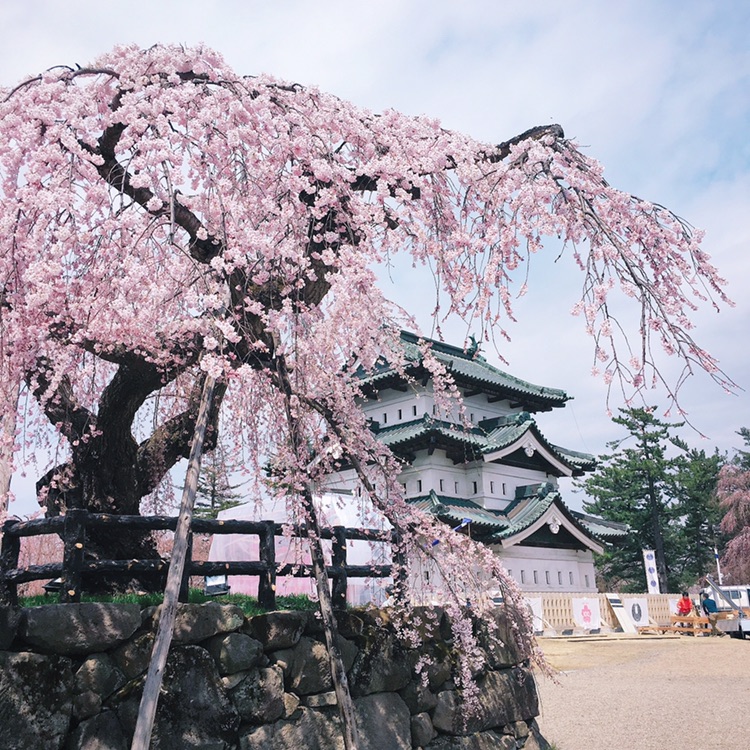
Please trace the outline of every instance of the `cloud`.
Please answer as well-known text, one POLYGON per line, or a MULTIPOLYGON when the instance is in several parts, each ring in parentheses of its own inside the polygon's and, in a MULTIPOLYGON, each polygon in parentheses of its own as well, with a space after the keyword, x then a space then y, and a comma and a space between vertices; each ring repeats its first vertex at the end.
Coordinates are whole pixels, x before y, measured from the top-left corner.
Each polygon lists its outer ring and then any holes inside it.
MULTIPOLYGON (((750 115, 750 56, 746 37, 750 22, 750 6, 742 0, 720 2, 631 0, 627 3, 464 0, 414 0, 286 2, 170 0, 108 4, 91 1, 34 0, 0 5, 4 39, 0 54, 3 86, 56 64, 84 64, 119 42, 206 44, 219 50, 239 73, 268 73, 321 88, 377 111, 388 107, 439 118, 447 126, 495 143, 535 125, 558 122, 606 167, 607 178, 617 187, 663 204, 707 230, 706 246, 729 283, 738 307, 717 314, 707 307, 696 314, 697 334, 740 385, 750 388, 746 338, 750 323, 748 230, 746 220, 750 196, 750 144, 746 133, 750 115)), ((515 374, 542 384, 565 388, 576 398, 564 412, 544 416, 544 428, 552 441, 597 453, 616 435, 605 413, 603 383, 590 379, 591 349, 578 320, 567 315, 580 282, 568 264, 538 257, 534 263, 530 294, 518 305, 519 324, 510 327, 514 342, 501 348, 515 374)), ((750 422, 747 392, 729 398, 703 376, 685 389, 685 405, 699 428, 724 450, 737 445, 735 430, 750 422)), ((427 313, 432 309, 431 285, 399 265, 391 292, 428 326, 427 313)), ((455 322, 445 327, 447 335, 461 339, 468 332, 455 322)))

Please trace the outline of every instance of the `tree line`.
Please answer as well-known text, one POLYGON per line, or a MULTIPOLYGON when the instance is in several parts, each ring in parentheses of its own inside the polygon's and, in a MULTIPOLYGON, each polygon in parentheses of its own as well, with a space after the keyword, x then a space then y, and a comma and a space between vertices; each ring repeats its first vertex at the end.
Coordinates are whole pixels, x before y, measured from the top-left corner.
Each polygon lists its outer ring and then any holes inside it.
MULTIPOLYGON (((684 423, 670 423, 658 419, 655 407, 625 408, 613 420, 626 434, 606 445, 610 452, 599 457, 599 468, 578 485, 588 496, 583 509, 609 520, 627 524, 629 532, 623 541, 607 549, 597 560, 598 583, 606 590, 642 591, 645 585, 642 549, 654 549, 659 586, 662 592, 678 591, 699 583, 706 575, 717 573, 717 553, 724 581, 730 583, 747 583, 750 575, 750 451, 737 448, 733 456, 715 449, 712 453, 690 447, 674 433, 684 423)), ((736 433, 743 439, 745 449, 750 448, 750 430, 743 427, 736 433)))

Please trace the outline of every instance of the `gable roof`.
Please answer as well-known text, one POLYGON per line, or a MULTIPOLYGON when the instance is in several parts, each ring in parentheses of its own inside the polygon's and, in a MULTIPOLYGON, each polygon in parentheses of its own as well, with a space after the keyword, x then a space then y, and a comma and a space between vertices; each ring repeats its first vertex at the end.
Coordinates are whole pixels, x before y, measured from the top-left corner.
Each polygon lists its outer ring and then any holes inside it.
POLYGON ((539 429, 534 420, 527 412, 484 420, 471 428, 434 418, 426 414, 416 420, 385 427, 375 426, 378 438, 395 452, 406 453, 421 449, 433 450, 439 448, 445 450, 448 457, 457 462, 480 460, 530 468, 541 468, 547 473, 557 476, 579 476, 595 467, 595 460, 593 456, 563 449, 548 442, 539 429))
MULTIPOLYGON (((407 370, 410 376, 421 379, 429 376, 429 372, 422 364, 423 357, 419 347, 419 343, 428 343, 435 358, 448 369, 457 387, 485 393, 494 400, 509 399, 512 406, 520 406, 530 412, 549 411, 553 408, 564 406, 570 398, 563 390, 536 385, 511 375, 490 364, 476 352, 466 351, 459 347, 423 337, 407 331, 401 331, 401 339, 408 363, 407 370)), ((361 373, 364 393, 371 393, 388 388, 403 386, 403 377, 384 361, 378 364, 374 371, 361 373)))
POLYGON ((506 548, 521 543, 547 525, 555 536, 562 528, 582 546, 598 553, 602 552, 606 544, 627 535, 627 526, 572 511, 566 506, 559 492, 547 483, 540 485, 532 485, 522 488, 517 498, 503 511, 485 509, 470 500, 438 495, 432 490, 429 495, 411 499, 408 502, 452 525, 457 525, 468 519, 475 536, 487 544, 497 544, 506 548))

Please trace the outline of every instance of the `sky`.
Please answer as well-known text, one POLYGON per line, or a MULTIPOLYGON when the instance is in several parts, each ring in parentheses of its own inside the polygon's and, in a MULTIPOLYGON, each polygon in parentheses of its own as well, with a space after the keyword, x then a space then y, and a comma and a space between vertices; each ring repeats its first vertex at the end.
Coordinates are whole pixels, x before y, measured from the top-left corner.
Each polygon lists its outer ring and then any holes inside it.
MULTIPOLYGON (((668 207, 706 233, 704 246, 725 279, 735 306, 717 312, 708 306, 694 315, 696 340, 714 355, 739 388, 729 395, 706 376, 697 375, 682 389, 681 402, 693 427, 679 431, 691 447, 732 452, 743 444, 735 431, 750 424, 750 360, 746 351, 750 326, 750 113, 750 3, 740 0, 707 3, 697 0, 539 1, 453 0, 303 1, 194 0, 104 3, 84 0, 0 2, 0 85, 8 86, 57 64, 84 65, 117 44, 203 43, 219 51, 238 74, 267 73, 305 85, 313 85, 377 112, 388 108, 438 118, 444 126, 496 144, 533 126, 559 123, 587 154, 604 164, 608 181, 618 188, 668 207)), ((605 385, 591 376, 593 349, 580 320, 569 315, 583 278, 552 246, 532 263, 528 293, 516 305, 517 323, 507 326, 513 340, 499 350, 485 346, 485 358, 524 379, 567 391, 574 398, 565 409, 539 416, 539 425, 550 442, 597 455, 622 434, 608 414, 624 404, 615 397, 608 405, 605 385)), ((386 293, 407 308, 429 333, 432 302, 430 281, 400 266, 382 278, 386 293)), ((11 513, 29 513, 36 507, 23 481, 13 481, 19 500, 11 505, 11 513)), ((461 344, 467 331, 460 323, 447 322, 443 334, 461 344)), ((662 413, 667 402, 663 392, 653 391, 646 399, 662 413)), ((664 360, 663 371, 676 377, 678 364, 664 360)))

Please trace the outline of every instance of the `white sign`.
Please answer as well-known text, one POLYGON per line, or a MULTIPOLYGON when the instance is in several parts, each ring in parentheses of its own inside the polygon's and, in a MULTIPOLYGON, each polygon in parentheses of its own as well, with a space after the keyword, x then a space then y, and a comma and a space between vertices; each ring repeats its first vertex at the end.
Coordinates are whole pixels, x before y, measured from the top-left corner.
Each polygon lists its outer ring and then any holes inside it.
POLYGON ((577 626, 589 630, 599 629, 601 625, 600 608, 598 599, 581 598, 573 598, 572 601, 573 620, 577 626))
POLYGON ((647 584, 647 593, 652 594, 661 594, 659 585, 654 551, 645 549, 643 551, 644 565, 647 584))
POLYGON ((635 626, 645 626, 649 624, 648 601, 646 597, 639 597, 637 598, 629 598, 623 601, 625 608, 629 614, 632 621, 635 626))
POLYGON ((543 605, 541 597, 527 597, 525 600, 532 617, 533 629, 534 633, 538 634, 544 632, 543 613, 543 605))

